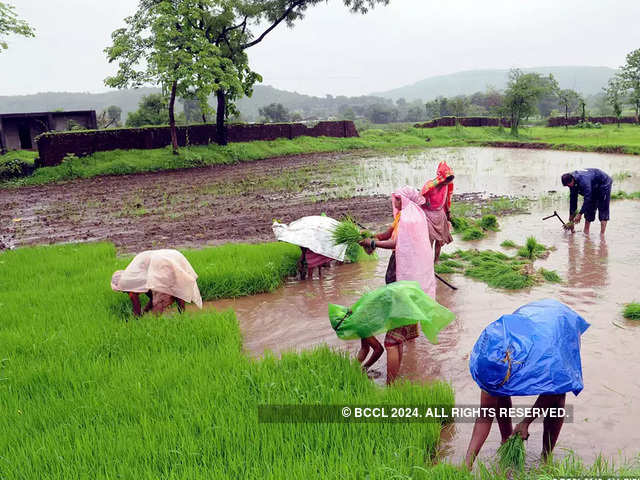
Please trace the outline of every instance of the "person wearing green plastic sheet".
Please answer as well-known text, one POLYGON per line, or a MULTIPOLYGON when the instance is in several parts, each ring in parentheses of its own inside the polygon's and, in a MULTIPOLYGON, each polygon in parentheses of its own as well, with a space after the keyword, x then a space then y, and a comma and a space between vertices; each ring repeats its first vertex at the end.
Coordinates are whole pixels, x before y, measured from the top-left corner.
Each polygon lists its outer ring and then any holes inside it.
POLYGON ((580 352, 580 337, 590 325, 569 307, 553 299, 545 299, 529 303, 519 308, 512 314, 504 315, 486 327, 475 344, 469 360, 471 375, 481 389, 480 406, 485 414, 476 419, 465 459, 466 466, 470 469, 490 432, 494 417, 496 416, 503 444, 513 435, 520 435, 525 441, 529 436, 529 427, 537 417, 536 410, 549 412, 543 417, 542 458, 546 459, 554 449, 565 419, 557 413, 565 407, 566 392, 573 392, 576 396, 582 391, 583 386, 580 352), (514 429, 510 417, 499 414, 500 410, 512 408, 511 396, 529 396, 538 395, 531 411, 514 429))
MULTIPOLYGON (((375 335, 411 325, 420 324, 425 337, 435 345, 438 340, 438 333, 455 318, 453 313, 426 294, 418 282, 401 280, 364 294, 351 308, 330 304, 328 309, 331 325, 340 339, 345 340, 361 339, 361 348, 357 358, 365 370, 374 364, 384 352, 384 347, 376 340, 375 335), (373 354, 365 364, 365 359, 373 347, 373 354)), ((387 374, 387 384, 391 383, 396 378, 387 374)))
MULTIPOLYGON (((385 277, 385 282, 389 284, 399 280, 416 281, 431 298, 435 298, 435 284, 433 251, 430 243, 423 240, 429 237, 428 222, 424 212, 420 207, 426 201, 414 187, 406 186, 392 192, 392 204, 394 216, 394 222, 386 231, 379 233, 373 238, 366 238, 359 243, 370 252, 377 247, 393 250, 385 277)), ((397 376, 401 365, 404 347, 404 343, 418 336, 417 323, 399 326, 386 332, 384 343, 387 353, 387 383, 393 382, 397 376)), ((358 358, 362 363, 372 348, 374 354, 362 367, 369 368, 378 360, 383 351, 376 338, 363 338, 358 358)))

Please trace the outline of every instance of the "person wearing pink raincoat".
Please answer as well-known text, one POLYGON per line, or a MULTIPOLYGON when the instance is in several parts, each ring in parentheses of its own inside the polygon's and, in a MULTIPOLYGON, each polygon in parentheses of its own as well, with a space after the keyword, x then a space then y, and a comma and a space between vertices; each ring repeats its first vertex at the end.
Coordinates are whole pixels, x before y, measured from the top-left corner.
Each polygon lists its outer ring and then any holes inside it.
MULTIPOLYGON (((423 239, 429 238, 429 229, 426 216, 421 206, 426 200, 415 188, 405 186, 393 192, 392 199, 394 218, 393 224, 385 231, 376 235, 373 239, 369 238, 362 240, 361 245, 370 251, 376 248, 383 248, 393 250, 385 277, 386 284, 402 280, 417 281, 427 295, 435 300, 436 284, 432 245, 423 239)), ((418 336, 418 325, 409 325, 389 330, 385 336, 384 345, 387 350, 387 384, 392 383, 396 378, 401 365, 404 343, 418 336)), ((383 350, 374 336, 363 340, 358 358, 362 363, 368 354, 369 348, 373 348, 374 355, 362 367, 367 368, 377 361, 383 350)))

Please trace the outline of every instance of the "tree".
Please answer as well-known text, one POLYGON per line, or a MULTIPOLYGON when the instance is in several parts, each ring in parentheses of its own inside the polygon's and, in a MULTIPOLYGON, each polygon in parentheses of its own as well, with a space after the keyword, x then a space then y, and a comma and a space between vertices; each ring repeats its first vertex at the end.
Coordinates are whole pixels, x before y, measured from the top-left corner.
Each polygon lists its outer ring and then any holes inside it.
POLYGON ((467 113, 469 106, 469 102, 466 96, 461 95, 453 98, 449 100, 449 107, 451 114, 457 117, 464 117, 467 113))
POLYGON ((185 120, 186 123, 200 123, 198 122, 206 123, 207 121, 206 114, 202 110, 200 102, 197 98, 183 98, 179 100, 182 103, 185 120))
POLYGON ((241 89, 241 75, 232 61, 222 55, 219 47, 211 43, 202 35, 203 11, 214 0, 140 0, 138 9, 134 15, 125 19, 127 27, 116 30, 112 35, 113 45, 105 49, 109 62, 119 61, 119 69, 116 75, 105 80, 106 85, 117 88, 136 87, 151 83, 162 86, 164 96, 168 98, 168 114, 173 152, 177 154, 178 148, 175 112, 175 102, 178 95, 184 98, 197 97, 204 113, 209 109, 207 101, 210 94, 219 89, 241 89))
POLYGON ((617 119, 618 129, 620 126, 620 120, 622 113, 622 105, 624 92, 623 81, 618 75, 609 80, 606 88, 604 88, 606 99, 611 106, 617 119))
POLYGON ((565 128, 569 129, 568 128, 568 120, 569 112, 571 112, 578 108, 581 100, 582 100, 579 94, 573 90, 569 89, 559 89, 555 92, 558 98, 559 104, 564 110, 565 114, 565 128))
POLYGON ((31 26, 25 21, 19 18, 15 12, 15 7, 9 4, 0 1, 0 53, 8 48, 8 43, 3 37, 10 35, 18 35, 26 37, 35 37, 35 33, 31 26))
POLYGON ((522 120, 530 116, 536 112, 536 105, 538 101, 544 94, 557 88, 557 84, 551 75, 548 77, 543 77, 537 73, 532 73, 524 74, 518 69, 514 69, 510 72, 507 88, 505 92, 503 111, 511 120, 511 134, 517 136, 519 127, 522 120))
POLYGON ((139 108, 137 111, 129 113, 126 122, 126 126, 131 127, 139 127, 149 125, 165 125, 169 123, 166 98, 163 95, 158 93, 144 96, 139 103, 139 108))
POLYGON ((398 120, 398 111, 393 104, 389 105, 384 103, 375 103, 377 104, 370 105, 367 109, 365 115, 372 123, 379 124, 384 124, 393 122, 398 120))
POLYGON ((98 119, 98 125, 100 129, 105 129, 111 126, 117 127, 120 126, 121 118, 122 114, 122 110, 119 106, 111 105, 101 112, 98 119))
POLYGON ((620 77, 622 81, 622 87, 629 91, 629 99, 635 109, 636 123, 640 122, 640 48, 629 53, 626 57, 626 64, 621 67, 620 77))
MULTIPOLYGON (((222 50, 222 55, 231 61, 238 72, 243 72, 241 79, 242 88, 235 91, 220 81, 221 87, 216 90, 217 104, 217 121, 218 143, 225 145, 227 141, 224 121, 228 114, 227 110, 234 107, 234 101, 242 94, 251 96, 253 84, 261 78, 249 69, 246 50, 262 42, 268 34, 283 23, 292 28, 297 20, 303 19, 309 8, 327 2, 324 0, 202 0, 202 10, 207 10, 209 16, 202 22, 198 23, 209 42, 222 50)), ((377 4, 387 5, 390 0, 341 0, 354 13, 366 13, 377 4)))
POLYGON ((269 105, 259 109, 259 114, 266 119, 266 121, 271 123, 288 122, 290 118, 290 113, 282 104, 278 103, 273 103, 269 105))

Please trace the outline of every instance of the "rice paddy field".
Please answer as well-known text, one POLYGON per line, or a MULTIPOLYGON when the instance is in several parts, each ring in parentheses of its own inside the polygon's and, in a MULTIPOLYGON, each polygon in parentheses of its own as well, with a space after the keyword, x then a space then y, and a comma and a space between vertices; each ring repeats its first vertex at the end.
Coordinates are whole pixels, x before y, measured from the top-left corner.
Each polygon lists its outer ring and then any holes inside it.
MULTIPOLYGON (((165 151, 155 151, 135 164, 136 152, 115 152, 110 158, 88 157, 2 185, 0 222, 19 247, 0 254, 0 479, 132 478, 151 479, 229 478, 452 479, 528 479, 606 475, 640 475, 637 428, 629 420, 640 414, 634 400, 640 393, 633 371, 640 332, 636 290, 638 216, 640 177, 636 156, 453 147, 487 141, 487 128, 416 131, 386 132, 371 131, 350 145, 323 139, 233 146, 221 153, 212 146, 186 150, 169 166, 165 151), (300 248, 270 241, 272 218, 288 222, 301 215, 327 213, 337 218, 350 213, 372 230, 390 223, 389 191, 408 183, 417 186, 429 177, 441 159, 456 169, 455 241, 444 252, 437 271, 460 290, 438 285, 437 300, 455 313, 458 319, 441 333, 437 347, 420 338, 408 348, 398 383, 383 387, 384 357, 368 377, 353 358, 358 344, 339 341, 327 319, 327 303, 350 305, 364 293, 384 283, 387 255, 328 268, 322 277, 300 282, 295 277, 300 248), (552 295, 583 314, 592 325, 583 342, 585 392, 571 400, 577 412, 575 422, 564 427, 554 461, 539 461, 540 424, 533 423, 526 458, 512 453, 515 469, 500 464, 495 425, 472 473, 461 466, 472 425, 446 422, 394 423, 261 423, 259 413, 261 406, 392 405, 450 406, 477 402, 480 393, 468 374, 468 354, 483 326, 523 303, 552 295), (134 318, 128 296, 110 290, 111 273, 126 266, 136 251, 160 247, 179 248, 195 268, 205 308, 134 318), (560 172, 589 165, 607 169, 621 192, 613 204, 607 240, 564 233, 556 219, 540 220, 555 210, 566 217, 567 199, 556 183, 560 172), (323 142, 327 150, 374 148, 360 157, 352 153, 274 162, 267 168, 258 169, 262 156, 311 152, 323 142), (424 149, 425 135, 445 148, 424 149), (161 171, 200 165, 187 173, 161 171), (78 180, 104 174, 118 174, 116 178, 78 180), (464 196, 478 194, 482 201, 466 201, 464 196)), ((615 131, 605 128, 594 131, 594 142, 635 146, 635 125, 615 131)), ((521 141, 540 141, 546 130, 524 129, 521 141)), ((573 131, 557 131, 557 145, 569 145, 573 131)))

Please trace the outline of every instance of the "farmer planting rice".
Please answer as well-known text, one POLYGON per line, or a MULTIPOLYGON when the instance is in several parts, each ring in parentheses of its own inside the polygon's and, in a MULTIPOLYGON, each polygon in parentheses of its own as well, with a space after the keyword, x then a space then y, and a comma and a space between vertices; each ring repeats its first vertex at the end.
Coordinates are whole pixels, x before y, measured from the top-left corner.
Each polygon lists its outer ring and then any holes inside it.
POLYGON ((336 245, 332 238, 333 231, 338 226, 339 222, 327 216, 308 216, 299 219, 287 225, 274 221, 272 228, 276 239, 299 246, 301 250, 301 255, 298 264, 298 269, 301 279, 305 279, 308 273, 310 280, 313 275, 313 269, 317 267, 319 279, 322 275, 322 268, 329 265, 332 260, 344 261, 347 250, 347 245, 336 245))
POLYGON ((574 224, 579 224, 583 215, 585 219, 584 234, 590 234, 590 225, 595 219, 595 214, 597 209, 601 228, 601 235, 605 234, 607 223, 610 218, 609 210, 612 184, 612 178, 600 169, 593 168, 589 168, 584 170, 578 170, 571 173, 564 173, 561 178, 562 184, 570 189, 570 201, 569 224, 564 228, 571 229, 574 224), (584 198, 583 204, 579 212, 577 212, 578 195, 582 195, 584 198))
POLYGON ((157 315, 161 314, 175 302, 180 313, 185 309, 185 302, 193 303, 202 309, 202 301, 197 283, 197 275, 188 261, 179 251, 170 249, 159 250, 145 251, 135 256, 125 270, 116 271, 112 276, 111 287, 114 291, 124 292, 128 294, 132 302, 134 315, 139 316, 150 311, 157 315), (139 295, 144 293, 149 297, 149 301, 142 311, 139 295))
POLYGON ((453 184, 454 176, 453 170, 443 161, 438 164, 436 177, 425 184, 422 189, 421 194, 424 198, 425 202, 422 206, 427 218, 429 231, 429 238, 435 253, 434 261, 437 262, 440 256, 441 249, 443 245, 451 243, 453 239, 450 232, 450 217, 451 202, 454 186, 453 184))
MULTIPOLYGON (((365 371, 380 358, 384 349, 374 335, 385 332, 389 333, 410 326, 415 327, 420 324, 425 335, 431 343, 436 344, 439 331, 454 320, 454 314, 427 295, 419 283, 412 281, 398 281, 363 295, 351 308, 329 304, 329 316, 332 326, 339 338, 344 340, 361 339, 361 348, 356 357, 365 371), (371 349, 373 353, 366 363, 364 363, 371 349)), ((401 359, 402 343, 389 346, 385 338, 388 358, 387 365, 387 385, 395 379, 399 365, 390 367, 390 352, 395 353, 394 349, 399 349, 401 359)))
MULTIPOLYGON (((519 435, 523 441, 529 437, 528 428, 538 415, 535 411, 529 415, 513 429, 510 417, 497 414, 502 409, 512 408, 511 396, 522 396, 539 395, 533 409, 556 409, 564 407, 566 392, 572 392, 577 396, 583 388, 580 348, 580 337, 590 325, 583 318, 567 306, 553 299, 546 299, 524 305, 511 314, 504 315, 485 328, 474 346, 469 363, 472 377, 481 389, 480 407, 490 409, 496 412, 503 445, 514 435, 519 435)), ((467 467, 471 468, 491 429, 494 415, 488 414, 476 420, 465 460, 467 467)), ((542 456, 545 460, 553 450, 563 424, 563 418, 548 411, 543 420, 543 435, 542 456)), ((515 457, 513 448, 508 448, 508 455, 515 457)))
MULTIPOLYGON (((432 298, 435 298, 435 281, 433 259, 433 253, 430 243, 423 240, 428 237, 428 226, 426 216, 420 206, 424 204, 425 200, 414 187, 405 186, 391 194, 394 217, 394 222, 387 230, 370 238, 362 239, 360 244, 370 251, 380 248, 393 250, 389 262, 384 281, 388 284, 398 281, 405 280, 418 282, 424 292, 432 298)), ((405 342, 418 336, 417 323, 397 327, 387 331, 384 342, 387 352, 387 383, 391 383, 396 378, 402 361, 403 347, 405 342)), ((362 343, 362 349, 366 352, 371 345, 362 343)))

